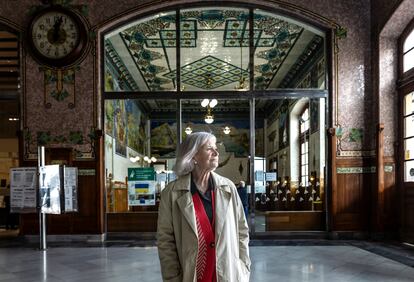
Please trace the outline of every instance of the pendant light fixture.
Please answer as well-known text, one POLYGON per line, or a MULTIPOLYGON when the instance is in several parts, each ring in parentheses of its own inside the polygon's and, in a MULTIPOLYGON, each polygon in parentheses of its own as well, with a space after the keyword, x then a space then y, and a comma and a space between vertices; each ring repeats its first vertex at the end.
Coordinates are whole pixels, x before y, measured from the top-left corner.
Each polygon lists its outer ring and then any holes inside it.
POLYGON ((218 104, 218 101, 215 99, 210 100, 208 99, 203 99, 201 103, 201 106, 208 109, 207 110, 206 115, 205 114, 204 121, 208 124, 210 124, 214 122, 214 117, 211 110, 213 108, 218 104))

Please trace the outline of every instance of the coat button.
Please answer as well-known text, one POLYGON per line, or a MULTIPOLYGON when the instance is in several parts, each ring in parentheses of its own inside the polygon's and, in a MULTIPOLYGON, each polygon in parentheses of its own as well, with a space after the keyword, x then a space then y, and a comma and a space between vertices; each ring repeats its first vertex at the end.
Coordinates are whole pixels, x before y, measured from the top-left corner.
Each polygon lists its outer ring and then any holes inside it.
POLYGON ((213 242, 210 243, 210 248, 214 248, 215 247, 215 243, 213 242))

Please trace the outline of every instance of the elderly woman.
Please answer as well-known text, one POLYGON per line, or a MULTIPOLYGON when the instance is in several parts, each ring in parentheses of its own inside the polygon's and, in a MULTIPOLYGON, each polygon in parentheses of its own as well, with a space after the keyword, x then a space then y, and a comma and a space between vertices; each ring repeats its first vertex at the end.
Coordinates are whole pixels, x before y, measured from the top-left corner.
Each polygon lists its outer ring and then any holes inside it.
POLYGON ((249 239, 247 223, 244 214, 243 206, 238 195, 237 190, 232 181, 213 172, 217 167, 219 162, 215 136, 205 132, 197 132, 187 136, 178 149, 176 164, 174 170, 178 178, 172 182, 162 191, 158 221, 158 249, 163 281, 196 282, 203 282, 222 281, 235 282, 248 281, 250 274, 250 262, 248 246, 249 239))

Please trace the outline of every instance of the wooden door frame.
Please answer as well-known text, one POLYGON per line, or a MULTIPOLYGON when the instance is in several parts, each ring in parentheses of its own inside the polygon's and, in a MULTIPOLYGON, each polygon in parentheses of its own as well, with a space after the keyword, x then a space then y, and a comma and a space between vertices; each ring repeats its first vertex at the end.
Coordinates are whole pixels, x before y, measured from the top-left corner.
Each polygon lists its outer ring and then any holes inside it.
MULTIPOLYGON (((405 159, 404 142, 404 121, 403 117, 404 113, 404 97, 408 94, 414 91, 414 67, 404 73, 403 68, 403 46, 407 38, 414 30, 414 19, 409 23, 401 34, 398 40, 398 79, 397 83, 398 95, 397 124, 397 143, 396 141, 397 149, 396 163, 397 191, 400 209, 398 210, 399 216, 399 234, 401 241, 409 241, 410 243, 414 243, 414 228, 406 227, 406 220, 408 211, 407 208, 407 189, 414 189, 414 182, 404 182, 404 169, 405 171, 404 163, 405 159)), ((414 215, 414 206, 412 212, 414 215)))
POLYGON ((396 166, 397 180, 398 185, 397 192, 400 205, 399 214, 399 229, 400 237, 402 241, 409 241, 410 243, 414 243, 414 229, 410 230, 406 228, 406 219, 408 211, 406 205, 406 197, 407 189, 414 189, 414 182, 404 182, 404 169, 405 171, 404 163, 405 159, 404 142, 404 121, 403 117, 404 113, 404 97, 408 94, 414 91, 414 81, 413 81, 398 90, 398 115, 397 119, 398 129, 398 135, 397 144, 398 148, 397 153, 398 154, 396 158, 397 162, 396 166))

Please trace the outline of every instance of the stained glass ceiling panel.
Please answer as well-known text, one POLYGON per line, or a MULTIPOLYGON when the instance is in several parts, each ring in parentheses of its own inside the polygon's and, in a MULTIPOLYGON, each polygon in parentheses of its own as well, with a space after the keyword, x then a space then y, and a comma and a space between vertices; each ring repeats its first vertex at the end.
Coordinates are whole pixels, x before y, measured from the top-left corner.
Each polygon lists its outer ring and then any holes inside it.
POLYGON ((269 46, 256 45, 254 53, 254 88, 258 90, 268 90, 284 88, 320 88, 324 81, 325 68, 319 69, 320 73, 317 75, 317 66, 324 63, 324 41, 321 33, 310 27, 302 23, 280 15, 276 15, 262 10, 254 10, 254 30, 260 32, 265 37, 274 39, 273 44, 269 46))
MULTIPOLYGON (((260 10, 253 10, 253 40, 249 40, 249 10, 231 7, 207 7, 203 8, 180 10, 180 32, 179 37, 181 58, 180 63, 180 76, 181 91, 224 91, 249 90, 249 46, 251 42, 254 47, 254 90, 267 90, 285 88, 323 88, 325 84, 324 38, 322 33, 304 24, 279 15, 260 10)), ((176 91, 177 87, 176 53, 177 37, 175 11, 161 13, 129 23, 105 35, 105 91, 131 91, 135 92, 162 91, 176 91)))
MULTIPOLYGON (((180 22, 193 22, 195 31, 197 35, 196 43, 191 48, 181 45, 181 90, 186 91, 210 91, 214 90, 227 91, 234 91, 241 80, 245 81, 249 81, 249 74, 247 69, 249 58, 249 27, 248 23, 249 13, 249 9, 243 9, 230 7, 220 8, 215 7, 213 8, 207 8, 187 9, 180 12, 180 22)), ((185 43, 187 39, 185 31, 180 38, 185 43)), ((173 69, 173 74, 177 71, 173 69)), ((248 88, 247 82, 245 87, 248 88)))
POLYGON ((156 91, 175 90, 175 77, 166 78, 162 76, 171 71, 171 64, 175 69, 175 48, 176 28, 175 11, 157 14, 137 21, 129 24, 105 36, 105 48, 112 46, 112 52, 105 52, 105 91, 156 91), (111 84, 106 82, 112 80, 111 84), (109 87, 116 84, 116 87, 109 87))

